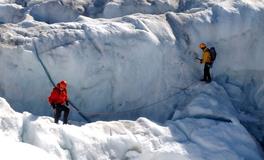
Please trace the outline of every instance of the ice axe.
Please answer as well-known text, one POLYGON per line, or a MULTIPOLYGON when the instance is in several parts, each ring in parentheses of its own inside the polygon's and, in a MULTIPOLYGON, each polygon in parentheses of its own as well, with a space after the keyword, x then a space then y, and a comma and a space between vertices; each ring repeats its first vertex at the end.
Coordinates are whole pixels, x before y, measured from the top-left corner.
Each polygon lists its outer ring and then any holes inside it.
POLYGON ((200 63, 201 61, 203 60, 197 57, 195 57, 195 60, 199 60, 200 63))
POLYGON ((192 55, 193 53, 194 60, 199 60, 199 62, 203 59, 198 58, 198 53, 194 51, 191 51, 192 55))

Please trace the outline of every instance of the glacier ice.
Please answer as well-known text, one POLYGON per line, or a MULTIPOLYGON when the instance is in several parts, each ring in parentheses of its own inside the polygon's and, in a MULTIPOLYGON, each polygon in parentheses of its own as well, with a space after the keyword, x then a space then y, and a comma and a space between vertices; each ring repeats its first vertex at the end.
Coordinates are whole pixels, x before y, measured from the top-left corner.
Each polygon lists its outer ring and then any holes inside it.
MULTIPOLYGON (((233 1, 231 2, 211 3, 211 6, 194 12, 178 13, 169 12, 164 14, 158 15, 135 14, 113 19, 94 19, 82 17, 77 18, 77 22, 48 24, 27 19, 17 24, 4 24, 1 28, 1 73, 5 75, 1 78, 0 93, 11 102, 18 111, 26 110, 36 114, 42 114, 49 115, 49 109, 46 102, 46 98, 52 87, 46 77, 41 66, 37 60, 32 42, 34 41, 41 58, 55 81, 66 79, 70 82, 70 97, 84 113, 97 112, 112 112, 125 110, 151 103, 164 98, 173 93, 188 86, 198 79, 201 74, 200 65, 194 62, 193 58, 200 55, 197 45, 202 40, 216 47, 219 54, 213 69, 213 76, 220 81, 222 77, 234 77, 243 84, 240 88, 246 85, 243 80, 231 73, 238 72, 248 74, 245 70, 249 70, 255 73, 263 69, 262 56, 263 45, 261 45, 263 38, 262 32, 263 20, 263 6, 251 4, 246 1, 233 1), (35 93, 34 98, 31 93, 35 93)), ((180 100, 176 99, 157 105, 167 107, 162 118, 157 111, 150 114, 155 119, 163 121, 173 112, 175 104, 180 100)), ((149 114, 149 109, 140 113, 126 115, 122 117, 132 119, 138 116, 137 114, 144 115, 149 114)), ((104 118, 114 119, 122 118, 121 115, 104 118)), ((73 119, 78 119, 76 114, 72 114, 73 119)), ((261 99, 262 94, 258 94, 257 99, 261 99)), ((259 76, 259 83, 263 77, 259 76)))
MULTIPOLYGON (((28 111, 33 114, 51 116, 50 108, 47 103, 47 97, 52 87, 36 56, 36 49, 54 81, 65 79, 69 82, 69 91, 71 100, 76 104, 85 115, 89 116, 95 113, 117 113, 92 116, 92 120, 115 120, 126 119, 137 120, 126 122, 138 125, 139 117, 146 117, 154 121, 161 122, 158 128, 166 123, 171 123, 177 126, 176 133, 189 141, 195 141, 195 145, 191 143, 187 149, 176 143, 169 143, 154 154, 151 149, 144 151, 136 149, 118 147, 118 145, 112 144, 116 137, 110 140, 104 147, 108 149, 106 154, 102 154, 102 159, 112 158, 145 159, 151 156, 163 158, 179 156, 183 159, 194 159, 189 154, 202 156, 209 155, 223 146, 222 154, 217 155, 215 159, 223 159, 222 155, 229 155, 231 160, 241 157, 259 158, 259 154, 246 145, 250 139, 250 146, 255 145, 254 141, 242 126, 240 122, 260 141, 264 134, 262 130, 264 126, 262 120, 264 94, 263 89, 263 68, 264 14, 264 3, 260 0, 251 1, 247 0, 199 0, 195 1, 187 0, 144 0, 140 1, 132 0, 115 0, 111 1, 103 0, 50 1, 22 0, 16 1, 0 0, 0 10, 0 50, 0 96, 6 98, 15 110, 20 112, 28 111), (209 85, 205 85, 197 82, 201 75, 202 67, 193 60, 200 52, 197 46, 202 41, 216 48, 218 55, 212 71, 215 82, 209 85), (210 137, 214 140, 204 144, 204 135, 216 132, 220 128, 223 132, 210 137), (233 142, 220 134, 225 134, 232 137, 232 131, 245 135, 245 141, 240 137, 233 137, 233 142), (245 144, 234 151, 234 142, 245 144), (197 143, 209 153, 194 148, 197 143), (198 127, 193 136, 190 128, 195 127, 195 122, 198 127), (145 109, 137 110, 142 106, 148 106, 154 104, 145 109), (224 140, 224 145, 214 139, 224 140), (168 153, 172 144, 172 154, 168 153), (205 130, 199 130, 204 124, 205 130), (203 103, 206 99, 210 103, 203 103), (35 49, 33 43, 37 44, 35 49)), ((63 146, 60 138, 55 144, 47 144, 40 141, 41 130, 32 138, 25 132, 24 138, 18 136, 24 132, 23 127, 44 130, 48 127, 52 120, 43 116, 39 118, 29 114, 15 114, 16 118, 9 117, 3 119, 3 125, 11 129, 10 137, 22 142, 25 138, 29 143, 49 151, 47 146, 52 146, 54 150, 51 154, 64 159, 74 156, 71 149, 79 149, 71 143, 77 139, 68 138, 76 135, 66 135, 67 140, 63 146), (12 118, 12 123, 7 122, 12 118)), ((81 117, 72 109, 70 119, 82 121, 81 117)), ((60 130, 49 138, 65 135, 61 128, 56 126, 54 130, 60 130)), ((118 142, 121 146, 127 143, 136 144, 127 140, 127 136, 118 142)), ((9 130, 3 130, 0 135, 5 136, 9 134, 9 130)), ((150 134, 163 134, 157 129, 150 134)), ((102 127, 108 126, 107 122, 100 122, 102 127)), ((154 146, 159 142, 146 141, 154 146)), ((125 122, 114 121, 119 125, 125 122)), ((87 155, 78 155, 79 158, 87 155)), ((173 135, 169 138, 178 136, 173 135)))
POLYGON ((0 2, 0 24, 7 23, 17 23, 25 19, 26 15, 25 16, 24 11, 23 7, 19 6, 20 5, 10 4, 1 4, 0 2))
MULTIPOLYGON (((0 129, 0 139, 6 139, 0 143, 0 149, 5 152, 0 155, 8 159, 27 158, 32 159, 41 154, 41 158, 56 159, 65 160, 69 159, 76 160, 90 160, 95 159, 99 160, 122 159, 136 159, 147 160, 151 159, 168 160, 172 160, 176 158, 189 160, 210 159, 220 160, 225 158, 234 160, 243 158, 248 159, 261 160, 261 154, 254 140, 247 131, 241 124, 225 122, 204 118, 198 119, 190 117, 178 120, 168 121, 163 124, 155 123, 145 118, 139 118, 135 121, 124 120, 108 122, 99 121, 88 124, 66 125, 60 125, 53 123, 53 119, 49 117, 38 117, 26 112, 20 113, 13 111, 6 101, 0 97, 1 118, 0 129), (3 134, 8 124, 9 134, 3 134), (14 149, 19 152, 14 154, 14 149)), ((198 101, 196 105, 200 105, 198 101)))

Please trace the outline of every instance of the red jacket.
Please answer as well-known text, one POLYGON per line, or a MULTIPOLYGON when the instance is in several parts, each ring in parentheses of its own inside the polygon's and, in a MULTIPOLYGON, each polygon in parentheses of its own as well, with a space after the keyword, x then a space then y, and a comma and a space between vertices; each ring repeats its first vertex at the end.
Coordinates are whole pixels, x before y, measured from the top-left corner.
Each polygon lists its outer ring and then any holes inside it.
POLYGON ((67 102, 65 101, 68 101, 68 97, 67 90, 65 89, 62 90, 57 87, 54 87, 52 91, 50 97, 49 95, 48 100, 51 105, 54 104, 59 104, 63 105, 67 102))

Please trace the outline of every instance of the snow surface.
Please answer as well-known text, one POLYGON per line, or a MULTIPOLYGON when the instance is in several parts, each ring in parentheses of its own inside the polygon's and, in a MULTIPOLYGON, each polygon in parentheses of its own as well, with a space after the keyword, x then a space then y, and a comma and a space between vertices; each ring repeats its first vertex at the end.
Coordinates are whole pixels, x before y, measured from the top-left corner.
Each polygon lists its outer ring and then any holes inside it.
MULTIPOLYGON (((28 113, 20 114, 10 110, 10 117, 2 118, 6 129, 0 135, 10 135, 17 144, 25 141, 46 151, 39 154, 49 155, 64 159, 71 157, 82 159, 82 155, 75 156, 75 150, 86 148, 88 144, 79 147, 72 144, 76 141, 83 141, 73 138, 77 135, 90 134, 83 131, 84 126, 98 125, 104 128, 113 123, 114 128, 125 123, 139 125, 141 121, 150 121, 142 117, 146 117, 154 121, 161 123, 158 128, 170 123, 180 127, 180 133, 189 139, 183 148, 178 145, 181 141, 165 141, 158 139, 162 147, 158 149, 131 149, 126 142, 136 144, 125 138, 117 145, 104 139, 100 149, 91 147, 92 152, 87 156, 95 156, 97 150, 102 155, 102 159, 130 159, 147 159, 152 156, 162 159, 179 156, 183 159, 206 158, 214 155, 214 159, 222 159, 227 156, 231 159, 261 159, 256 144, 240 123, 246 126, 250 133, 261 141, 264 135, 263 115, 264 111, 264 66, 263 62, 264 38, 264 2, 260 0, 180 0, 150 0, 146 1, 126 0, 74 0, 49 1, 35 0, 1 0, 0 11, 0 46, 0 96, 6 98, 15 110, 20 112, 28 111, 33 114, 51 116, 50 108, 47 103, 47 99, 52 87, 37 57, 38 53, 55 83, 65 78, 69 83, 69 92, 71 101, 87 116, 93 120, 112 120, 129 119, 138 121, 98 122, 77 127, 79 132, 73 135, 65 135, 64 131, 76 126, 58 126, 51 123, 52 119, 45 117, 36 117, 28 113), (197 82, 201 78, 203 67, 193 59, 200 56, 198 45, 201 41, 215 47, 218 53, 216 61, 212 70, 214 82, 209 85, 197 82), (56 130, 47 138, 56 139, 54 143, 43 142, 38 134, 43 135, 51 130, 56 130), (39 129, 35 136, 31 136, 27 131, 26 127, 39 129), (95 115, 98 111, 104 113, 95 115), (45 130, 51 126, 55 128, 45 130)), ((70 116, 71 120, 84 121, 73 108, 70 116)), ((169 135, 162 134, 162 137, 170 136, 174 139, 177 134, 173 132, 169 135)), ((100 139, 96 133, 92 139, 97 143, 100 139)), ((106 134, 99 129, 94 131, 99 134, 106 134)), ((132 131, 127 131, 125 135, 134 135, 132 131)), ((86 157, 87 152, 80 152, 86 157)), ((28 144, 20 144, 28 148, 28 144)), ((139 130, 149 130, 144 127, 139 130)), ((148 139, 146 143, 153 143, 148 139)))
MULTIPOLYGON (((5 153, 0 156, 10 160, 19 159, 31 159, 36 158, 40 159, 81 160, 91 160, 134 159, 147 160, 151 159, 166 160, 180 159, 185 160, 215 159, 217 160, 228 159, 232 160, 247 159, 261 160, 261 154, 255 142, 246 130, 241 124, 232 122, 226 122, 219 120, 213 120, 205 118, 186 117, 178 120, 168 121, 163 124, 157 124, 145 118, 140 118, 135 121, 120 121, 104 122, 100 121, 93 123, 76 126, 74 125, 58 125, 53 123, 53 119, 49 117, 37 117, 27 112, 22 113, 14 112, 5 100, 1 97, 0 102, 0 114, 1 118, 0 129, 0 139, 6 139, 0 143, 1 152, 5 153)), ((194 104, 201 107, 203 103, 197 102, 191 102, 194 104)))

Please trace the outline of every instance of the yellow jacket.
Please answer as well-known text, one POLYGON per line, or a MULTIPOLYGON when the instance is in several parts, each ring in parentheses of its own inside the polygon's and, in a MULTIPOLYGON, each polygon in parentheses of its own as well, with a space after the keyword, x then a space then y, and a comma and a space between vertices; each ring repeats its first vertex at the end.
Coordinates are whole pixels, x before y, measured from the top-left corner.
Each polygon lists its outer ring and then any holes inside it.
POLYGON ((202 64, 211 63, 211 56, 208 48, 207 48, 203 50, 202 57, 202 64))

